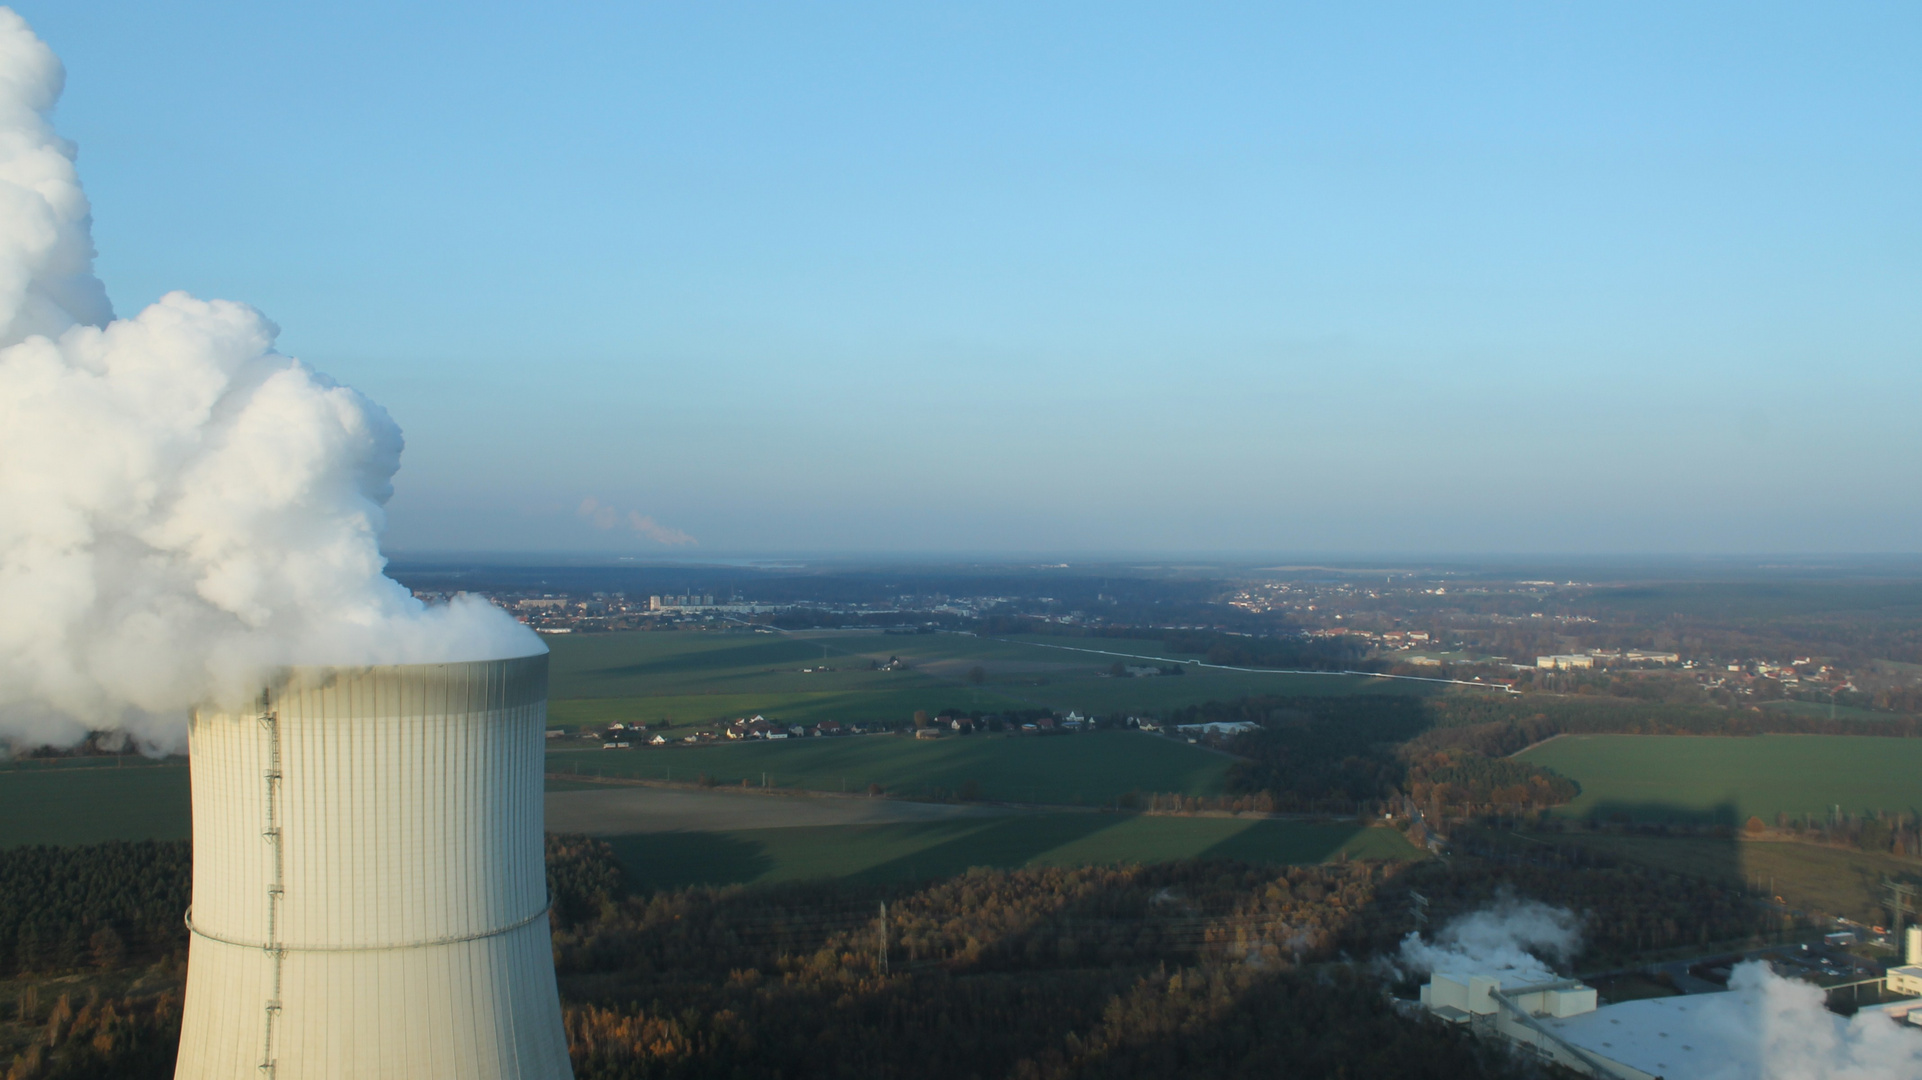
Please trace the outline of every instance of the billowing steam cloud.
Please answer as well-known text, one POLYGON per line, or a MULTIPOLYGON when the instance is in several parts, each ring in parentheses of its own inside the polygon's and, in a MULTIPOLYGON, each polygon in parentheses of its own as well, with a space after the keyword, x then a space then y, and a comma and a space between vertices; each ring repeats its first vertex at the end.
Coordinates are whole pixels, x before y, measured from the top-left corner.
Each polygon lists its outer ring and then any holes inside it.
POLYGON ((1709 1075, 1705 1080, 1734 1080, 1741 1077, 1760 1077, 1766 1080, 1885 1080, 1889 1078, 1922 1076, 1922 1030, 1907 1024, 1898 1025, 1878 1013, 1859 1013, 1844 1024, 1824 1007, 1824 991, 1808 983, 1778 976, 1760 961, 1738 964, 1731 973, 1730 990, 1742 997, 1742 1009, 1716 1010, 1715 1017, 1731 1026, 1725 1044, 1754 1050, 1751 1059, 1726 1062, 1722 1073, 1709 1075))
POLYGON ((1449 921, 1431 943, 1411 932, 1401 945, 1400 966, 1413 973, 1439 972, 1496 976, 1509 986, 1548 982, 1558 978, 1548 963, 1566 964, 1580 949, 1579 921, 1569 910, 1503 896, 1492 906, 1449 921))
POLYGON ((178 746, 186 710, 201 702, 243 700, 270 669, 289 664, 409 663, 528 655, 544 648, 533 634, 484 601, 468 598, 429 609, 385 575, 378 542, 403 439, 381 407, 272 348, 278 329, 248 306, 172 293, 133 318, 116 320, 92 268, 90 209, 74 168, 74 148, 55 134, 47 118, 65 78, 58 60, 12 10, 0 10, 0 744, 72 743, 91 729, 123 729, 149 745, 178 746))

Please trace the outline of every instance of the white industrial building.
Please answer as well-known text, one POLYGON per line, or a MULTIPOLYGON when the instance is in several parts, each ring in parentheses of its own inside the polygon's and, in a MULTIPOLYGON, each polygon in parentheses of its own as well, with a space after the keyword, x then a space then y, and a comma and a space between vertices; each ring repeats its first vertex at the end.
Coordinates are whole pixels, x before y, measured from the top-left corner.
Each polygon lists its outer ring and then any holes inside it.
MULTIPOLYGON (((1481 1034, 1497 1036, 1577 1072, 1604 1080, 1689 1080, 1693 1077, 1767 1076, 1746 1013, 1756 1007, 1745 995, 1729 992, 1642 999, 1598 1007, 1597 991, 1573 979, 1523 985, 1496 975, 1435 972, 1421 989, 1420 1002, 1430 1013, 1449 1022, 1467 1024, 1481 1034)), ((1888 990, 1918 997, 1863 1009, 1889 1017, 1890 1021, 1922 1024, 1922 928, 1910 928, 1905 942, 1907 965, 1887 971, 1888 990)), ((1822 1021, 1832 1024, 1839 1040, 1849 1023, 1841 1016, 1824 1012, 1822 1021)))
POLYGON ((1886 970, 1885 984, 1889 992, 1922 999, 1922 926, 1911 926, 1906 931, 1904 965, 1886 970))
MULTIPOLYGON (((1544 1058, 1585 1075, 1610 1080, 1687 1080, 1693 1076, 1725 1075, 1721 1070, 1756 1056, 1758 1047, 1731 1037, 1745 1029, 1737 1012, 1751 1007, 1740 994, 1722 993, 1636 1000, 1598 1008, 1596 991, 1575 980, 1508 986, 1494 976, 1435 973, 1420 994, 1423 1006, 1444 1020, 1472 1025, 1479 1033, 1500 1036, 1544 1058)), ((1846 1023, 1839 1015, 1830 1017, 1839 1029, 1846 1023)), ((1752 1075, 1762 1077, 1759 1061, 1752 1075)))
POLYGON ((1235 735, 1261 731, 1260 725, 1249 721, 1215 721, 1204 723, 1177 725, 1176 730, 1180 733, 1202 735, 1235 735))
POLYGON ((571 1076, 552 961, 543 854, 543 770, 547 656, 495 661, 349 669, 295 668, 276 681, 255 708, 236 712, 201 711, 192 717, 193 877, 186 1001, 176 1076, 184 1080, 557 1080, 571 1076))

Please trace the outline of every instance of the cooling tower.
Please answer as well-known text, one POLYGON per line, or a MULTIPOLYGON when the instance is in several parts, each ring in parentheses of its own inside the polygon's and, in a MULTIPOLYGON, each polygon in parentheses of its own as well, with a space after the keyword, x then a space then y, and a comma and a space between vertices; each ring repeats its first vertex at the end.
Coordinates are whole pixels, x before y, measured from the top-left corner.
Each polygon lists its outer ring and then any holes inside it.
POLYGON ((551 951, 543 854, 543 767, 547 656, 511 660, 351 669, 296 668, 282 676, 248 712, 197 712, 189 729, 193 809, 193 881, 185 1013, 176 1076, 182 1080, 376 1080, 570 1078, 551 951))

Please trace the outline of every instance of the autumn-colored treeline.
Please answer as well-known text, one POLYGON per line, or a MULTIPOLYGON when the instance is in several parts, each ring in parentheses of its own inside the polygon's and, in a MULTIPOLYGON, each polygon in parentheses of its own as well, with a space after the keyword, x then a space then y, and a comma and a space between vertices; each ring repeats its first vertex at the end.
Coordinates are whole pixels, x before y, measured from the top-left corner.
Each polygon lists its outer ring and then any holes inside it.
MULTIPOLYGON (((556 950, 577 1077, 588 1080, 640 1077, 1006 1077, 1029 1078, 1271 1075, 1280 1058, 1299 1076, 1507 1077, 1518 1072, 1448 1028, 1396 1014, 1373 981, 1350 969, 1305 970, 1368 938, 1392 942, 1401 920, 1370 902, 1396 865, 1262 868, 1230 863, 1187 863, 1153 867, 980 870, 920 886, 835 884, 684 890, 647 896, 617 896, 611 889, 576 898, 577 909, 598 908, 600 916, 555 932, 556 950)), ((594 842, 557 841, 556 880, 606 882, 611 855, 594 842)))
MULTIPOLYGON (((1431 927, 1507 894, 1565 905, 1582 915, 1585 944, 1577 969, 1614 967, 1641 953, 1770 933, 1774 917, 1736 892, 1689 877, 1616 862, 1578 847, 1512 843, 1483 847, 1468 829, 1450 861, 1284 867, 1209 860, 1142 866, 981 870, 921 883, 814 882, 635 892, 607 844, 579 836, 549 838, 555 954, 571 1051, 580 1080, 791 1076, 1057 1079, 1269 1075, 1285 1060, 1291 1076, 1518 1077, 1519 1066, 1448 1027, 1398 1013, 1384 995, 1372 959, 1392 955, 1415 921, 1419 893, 1431 927)), ((50 971, 10 981, 16 999, 0 1020, 6 1080, 65 1080, 101 1076, 157 1080, 170 1075, 179 1019, 179 963, 121 955, 118 977, 89 957, 72 965, 88 982, 50 971)), ((144 895, 136 877, 165 859, 131 857, 123 844, 18 855, 49 871, 40 888, 7 894, 22 925, 64 918, 64 897, 144 895)), ((178 914, 188 900, 184 875, 159 879, 149 902, 178 914)))
POLYGON ((181 992, 176 988, 154 993, 104 997, 94 990, 77 1003, 72 995, 64 993, 45 1003, 36 986, 27 986, 15 1006, 14 1027, 25 1028, 30 1040, 14 1056, 1 1075, 6 1080, 159 1080, 173 1076, 181 1019, 181 992))
POLYGON ((31 846, 0 850, 0 975, 11 979, 12 999, 0 1014, 0 1076, 7 1080, 77 1080, 112 1076, 118 1080, 161 1080, 172 1075, 180 1013, 179 974, 188 939, 182 918, 189 898, 191 860, 186 842, 142 841, 67 847, 31 846), (76 973, 91 979, 83 990, 74 983, 76 973))
POLYGON ((1580 792, 1579 784, 1546 768, 1509 758, 1488 758, 1471 751, 1453 750, 1426 752, 1410 749, 1403 754, 1407 764, 1406 791, 1418 806, 1435 808, 1438 816, 1473 815, 1480 812, 1512 813, 1523 809, 1556 806, 1573 800, 1580 792))
POLYGON ((1570 906, 1584 918, 1583 968, 1613 967, 1637 953, 1770 933, 1771 916, 1738 893, 1698 879, 1612 862, 1578 848, 1489 853, 1433 862, 1282 867, 1203 861, 1136 867, 984 869, 920 885, 820 883, 622 894, 613 855, 597 842, 573 838, 552 847, 555 879, 596 883, 568 903, 599 914, 556 929, 555 944, 577 1074, 583 1078, 765 1076, 1061 1077, 1271 1074, 1278 1059, 1300 1076, 1503 1076, 1509 1065, 1477 1057, 1477 1048, 1389 1008, 1368 960, 1393 953, 1415 922, 1415 893, 1424 897, 1431 927, 1509 894, 1570 906))
MULTIPOLYGON (((1400 933, 1399 915, 1373 909, 1373 892, 1402 865, 1358 862, 1338 867, 1260 867, 1228 862, 1185 862, 1138 867, 1049 867, 1014 870, 979 869, 914 888, 831 882, 684 890, 620 898, 600 893, 600 916, 555 930, 556 961, 563 974, 620 971, 632 980, 669 972, 679 979, 704 968, 721 974, 777 956, 790 965, 888 971, 933 965, 969 972, 1212 961, 1225 958, 1280 964, 1333 956, 1339 939, 1352 949, 1393 941, 1400 933)), ((611 862, 591 841, 555 841, 570 861, 611 862)))

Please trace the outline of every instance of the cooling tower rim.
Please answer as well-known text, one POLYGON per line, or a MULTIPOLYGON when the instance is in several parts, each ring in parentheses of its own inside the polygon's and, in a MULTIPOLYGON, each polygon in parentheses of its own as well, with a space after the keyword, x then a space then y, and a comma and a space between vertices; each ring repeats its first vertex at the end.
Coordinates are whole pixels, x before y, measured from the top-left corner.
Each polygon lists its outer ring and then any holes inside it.
POLYGON ((378 664, 332 663, 278 665, 265 681, 269 686, 298 679, 303 680, 393 674, 426 674, 431 672, 496 665, 514 665, 518 667, 545 667, 550 654, 545 652, 517 656, 459 660, 378 664))
POLYGON ((495 708, 546 702, 549 653, 543 652, 518 657, 421 663, 354 665, 345 664, 289 665, 273 668, 259 676, 257 697, 244 705, 208 702, 193 711, 200 715, 239 715, 256 711, 264 703, 317 693, 362 697, 396 692, 413 693, 443 688, 467 695, 483 688, 491 689, 495 708))

